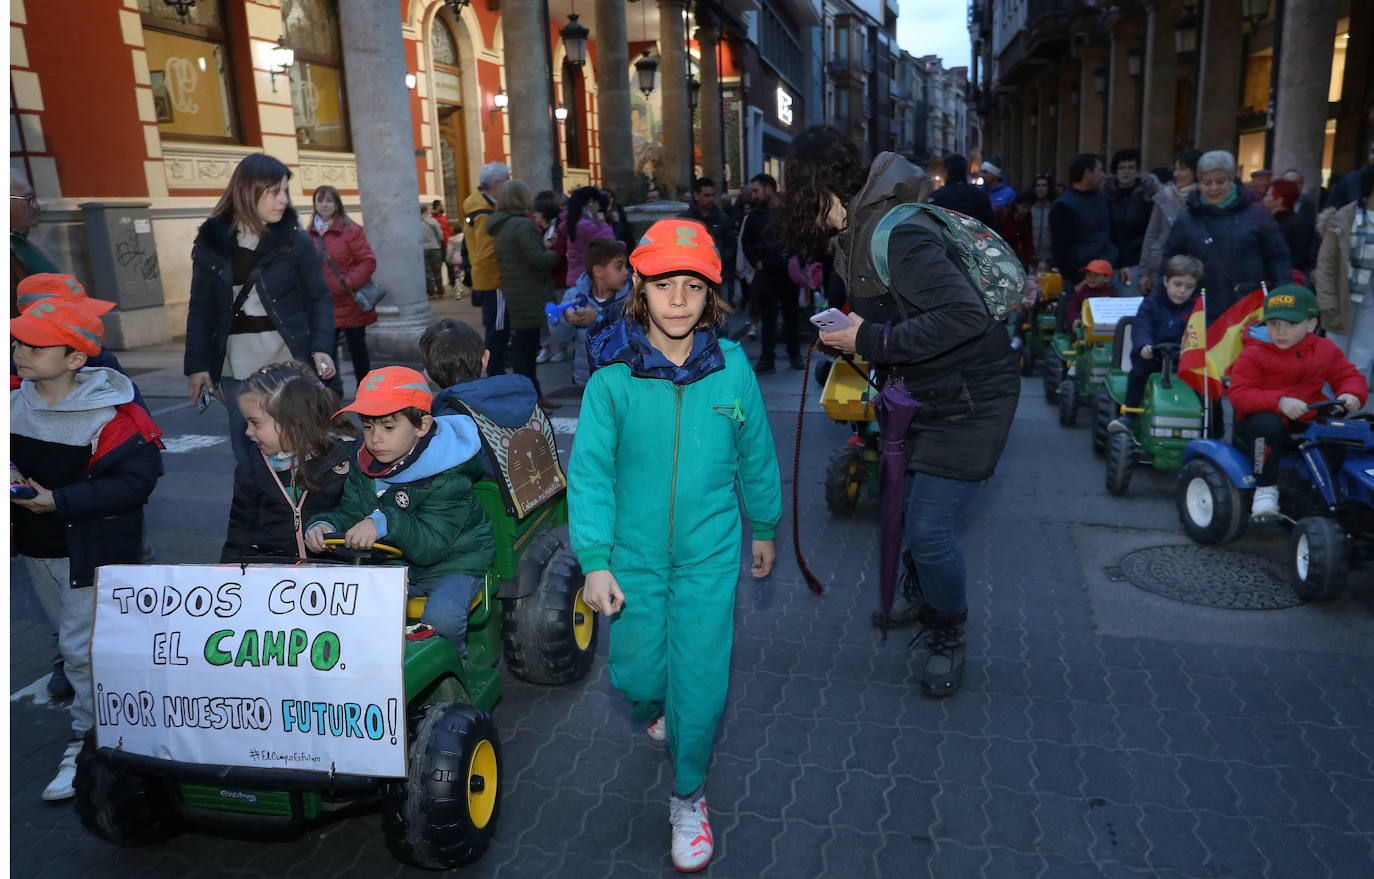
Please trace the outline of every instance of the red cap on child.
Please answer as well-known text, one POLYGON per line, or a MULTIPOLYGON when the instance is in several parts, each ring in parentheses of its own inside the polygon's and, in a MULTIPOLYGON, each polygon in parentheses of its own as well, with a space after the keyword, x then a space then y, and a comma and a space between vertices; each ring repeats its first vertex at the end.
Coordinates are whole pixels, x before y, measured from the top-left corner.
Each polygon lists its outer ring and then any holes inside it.
POLYGON ((1100 274, 1111 275, 1114 271, 1110 262, 1104 259, 1096 259, 1089 262, 1082 270, 1084 272, 1091 272, 1100 274))
POLYGON ((423 375, 412 369, 399 366, 391 366, 367 372, 360 384, 354 402, 335 413, 354 412, 368 416, 383 416, 395 413, 409 407, 415 407, 428 413, 431 407, 433 396, 423 375))
POLYGON ((89 297, 84 287, 73 275, 56 273, 40 273, 30 275, 19 281, 16 290, 18 308, 22 311, 41 301, 51 299, 61 300, 98 316, 108 312, 115 307, 115 303, 89 297))
POLYGON ((690 273, 699 275, 717 285, 722 281, 721 260, 710 233, 701 222, 684 218, 660 219, 648 229, 630 257, 631 266, 642 276, 651 277, 675 273, 690 273))
POLYGON ((91 356, 99 354, 102 348, 103 324, 100 319, 88 311, 60 299, 50 298, 28 308, 20 317, 11 319, 10 336, 28 346, 38 348, 66 346, 91 356))

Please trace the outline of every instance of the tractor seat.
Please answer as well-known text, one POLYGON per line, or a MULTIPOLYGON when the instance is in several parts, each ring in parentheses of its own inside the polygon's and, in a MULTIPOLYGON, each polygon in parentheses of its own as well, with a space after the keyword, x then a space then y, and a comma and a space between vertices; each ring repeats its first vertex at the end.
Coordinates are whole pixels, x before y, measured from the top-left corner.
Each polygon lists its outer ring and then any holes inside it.
POLYGON ((1124 317, 1116 324, 1112 358, 1112 368, 1123 371, 1129 371, 1131 367, 1132 329, 1133 317, 1124 317))

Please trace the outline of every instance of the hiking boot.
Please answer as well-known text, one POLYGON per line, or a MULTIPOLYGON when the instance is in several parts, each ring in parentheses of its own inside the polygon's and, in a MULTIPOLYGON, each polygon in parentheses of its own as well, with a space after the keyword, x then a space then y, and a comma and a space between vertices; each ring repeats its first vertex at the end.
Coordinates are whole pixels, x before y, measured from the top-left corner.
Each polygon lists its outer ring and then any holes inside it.
POLYGON ((81 739, 73 739, 67 746, 59 763, 58 772, 54 778, 43 791, 41 796, 44 801, 59 801, 72 798, 74 794, 73 784, 76 773, 76 758, 81 749, 83 744, 81 739))
POLYGON ((65 661, 59 656, 53 661, 51 674, 46 688, 52 697, 62 699, 74 696, 74 689, 65 674, 65 661))
MULTIPOLYGON (((919 621, 921 609, 925 606, 923 595, 916 572, 914 560, 909 551, 904 550, 901 557, 902 564, 893 605, 887 620, 887 628, 904 628, 914 625, 919 621)), ((871 622, 874 627, 881 627, 883 623, 883 611, 877 610, 872 613, 871 622)))
POLYGON ((965 638, 967 612, 954 614, 938 612, 928 606, 920 616, 924 626, 912 639, 911 646, 923 640, 928 652, 918 681, 925 695, 938 698, 950 696, 957 692, 960 686, 965 662, 966 643, 965 638))
POLYGON ((649 738, 656 742, 662 742, 666 740, 666 715, 659 715, 647 728, 646 732, 649 738))
POLYGON ((680 872, 693 872, 703 869, 709 862, 713 853, 713 842, 704 795, 700 791, 687 797, 670 796, 671 850, 673 865, 680 872))
POLYGON ((775 373, 776 369, 774 361, 770 359, 768 360, 761 359, 756 361, 753 368, 756 375, 762 375, 775 373))
POLYGON ((1264 521, 1278 519, 1280 515, 1279 506, 1279 492, 1277 486, 1262 486, 1255 489, 1252 501, 1251 516, 1252 521, 1264 521))

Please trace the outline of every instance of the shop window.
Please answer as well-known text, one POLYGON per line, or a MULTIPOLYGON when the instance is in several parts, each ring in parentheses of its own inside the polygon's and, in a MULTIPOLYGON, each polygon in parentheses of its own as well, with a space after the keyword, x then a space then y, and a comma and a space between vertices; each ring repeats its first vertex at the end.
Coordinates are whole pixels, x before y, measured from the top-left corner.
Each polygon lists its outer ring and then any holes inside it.
POLYGON ((184 22, 173 8, 158 0, 139 0, 144 40, 152 83, 156 117, 160 133, 169 137, 235 142, 241 137, 236 114, 229 54, 228 33, 222 3, 217 0, 203 0, 190 8, 184 22))
POLYGON ((337 5, 331 0, 282 0, 282 12, 285 42, 295 51, 295 64, 291 67, 289 76, 295 128, 300 146, 313 149, 348 150, 351 144, 344 77, 344 68, 337 5))

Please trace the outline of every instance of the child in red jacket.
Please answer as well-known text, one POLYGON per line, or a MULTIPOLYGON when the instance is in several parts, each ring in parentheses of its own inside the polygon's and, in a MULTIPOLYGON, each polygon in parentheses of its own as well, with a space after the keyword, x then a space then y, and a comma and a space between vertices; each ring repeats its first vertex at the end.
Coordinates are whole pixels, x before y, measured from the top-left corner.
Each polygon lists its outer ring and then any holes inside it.
POLYGON ((1269 341, 1247 336, 1242 351, 1233 368, 1228 396, 1236 412, 1235 445, 1252 456, 1256 485, 1252 505, 1252 520, 1275 518, 1279 514, 1277 481, 1279 457, 1293 427, 1315 416, 1308 404, 1327 399, 1321 392, 1328 383, 1347 412, 1359 410, 1367 400, 1368 388, 1365 378, 1329 339, 1310 335, 1317 325, 1319 312, 1314 294, 1303 286, 1285 285, 1272 290, 1265 301, 1263 320, 1269 331, 1269 341))

